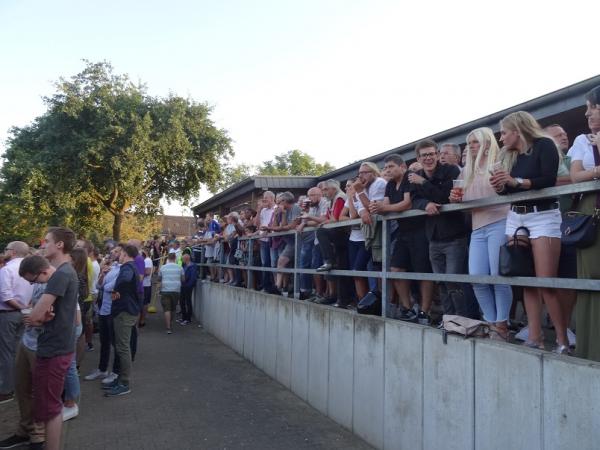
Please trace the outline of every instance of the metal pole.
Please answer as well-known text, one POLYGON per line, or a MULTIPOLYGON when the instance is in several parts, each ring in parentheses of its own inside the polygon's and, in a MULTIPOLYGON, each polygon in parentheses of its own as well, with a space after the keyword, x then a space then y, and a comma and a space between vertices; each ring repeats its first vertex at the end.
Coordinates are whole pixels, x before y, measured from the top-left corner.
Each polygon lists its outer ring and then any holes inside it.
MULTIPOLYGON (((294 234, 294 243, 295 247, 294 258, 294 269, 298 269, 299 267, 301 244, 300 233, 296 231, 294 234)), ((296 270, 294 270, 293 297, 297 299, 299 298, 299 292, 300 276, 296 270)))
POLYGON ((247 284, 246 288, 248 289, 252 288, 253 284, 253 270, 252 272, 251 267, 253 264, 253 241, 251 236, 246 242, 248 247, 247 250, 248 250, 247 255, 248 253, 247 265, 248 269, 247 270, 247 284))
POLYGON ((389 296, 388 294, 389 290, 389 282, 386 274, 389 272, 389 261, 390 237, 388 224, 388 220, 383 216, 379 216, 382 221, 382 271, 381 275, 382 295, 382 317, 386 318, 386 313, 389 296))

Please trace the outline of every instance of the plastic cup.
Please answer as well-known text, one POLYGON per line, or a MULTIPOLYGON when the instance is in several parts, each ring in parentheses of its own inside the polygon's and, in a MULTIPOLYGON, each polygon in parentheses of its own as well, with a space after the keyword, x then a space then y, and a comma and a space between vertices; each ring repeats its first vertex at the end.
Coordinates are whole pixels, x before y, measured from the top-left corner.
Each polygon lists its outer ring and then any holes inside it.
POLYGON ((464 192, 465 181, 463 179, 453 180, 453 190, 454 194, 456 197, 460 197, 460 199, 462 199, 464 192))

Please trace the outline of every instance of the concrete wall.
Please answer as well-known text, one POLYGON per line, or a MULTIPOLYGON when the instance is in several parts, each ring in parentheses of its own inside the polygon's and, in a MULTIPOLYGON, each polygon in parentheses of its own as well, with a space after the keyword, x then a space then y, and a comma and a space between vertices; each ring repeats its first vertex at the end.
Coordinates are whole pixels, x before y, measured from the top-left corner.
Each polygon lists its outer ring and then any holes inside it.
POLYGON ((317 409, 376 447, 386 449, 458 450, 517 449, 600 449, 600 365, 586 361, 489 341, 448 336, 447 344, 443 344, 441 332, 435 329, 381 318, 359 316, 351 312, 278 297, 248 290, 209 283, 199 283, 194 300, 197 317, 208 331, 317 409))

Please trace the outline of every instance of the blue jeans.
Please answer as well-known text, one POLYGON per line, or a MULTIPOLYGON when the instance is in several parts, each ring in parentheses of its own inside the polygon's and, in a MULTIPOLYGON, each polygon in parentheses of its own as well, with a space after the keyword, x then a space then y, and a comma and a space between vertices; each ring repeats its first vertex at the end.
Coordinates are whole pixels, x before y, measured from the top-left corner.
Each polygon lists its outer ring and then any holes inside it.
MULTIPOLYGON (((271 267, 271 253, 270 248, 271 244, 270 241, 260 241, 260 255, 261 263, 262 267, 271 267)), ((272 273, 268 272, 261 272, 262 276, 262 289, 268 289, 273 287, 273 278, 272 273)))
MULTIPOLYGON (((80 395, 80 385, 79 378, 76 366, 76 354, 74 351, 72 360, 65 377, 64 388, 64 396, 65 400, 77 400, 80 395)), ((82 332, 82 325, 76 326, 75 339, 75 346, 78 339, 82 332)))
MULTIPOLYGON (((507 220, 502 220, 472 231, 469 253, 469 275, 499 275, 499 249, 506 241, 505 229, 507 220)), ((502 322, 508 320, 512 302, 512 288, 508 285, 473 284, 473 289, 486 321, 491 322, 502 322)))
MULTIPOLYGON (((312 264, 312 260, 314 245, 314 238, 309 241, 303 241, 301 246, 300 259, 299 263, 301 269, 310 269, 312 264)), ((308 274, 301 274, 300 279, 300 290, 306 292, 312 291, 312 275, 308 274)))
MULTIPOLYGON (((464 274, 466 270, 467 246, 467 237, 462 237, 449 241, 430 241, 429 246, 429 254, 432 268, 434 273, 451 274, 464 274)), ((456 314, 464 317, 475 318, 478 316, 478 309, 475 300, 467 296, 465 296, 460 283, 448 282, 442 282, 440 286, 441 301, 444 314, 456 314)))

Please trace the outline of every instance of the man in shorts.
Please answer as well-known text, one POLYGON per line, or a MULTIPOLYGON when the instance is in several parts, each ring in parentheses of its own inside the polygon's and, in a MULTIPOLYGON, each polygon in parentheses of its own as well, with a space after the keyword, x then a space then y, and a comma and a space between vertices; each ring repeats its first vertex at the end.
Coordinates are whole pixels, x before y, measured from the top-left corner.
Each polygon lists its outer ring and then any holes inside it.
POLYGON ((172 334, 172 317, 176 310, 176 305, 178 304, 181 290, 181 284, 184 278, 184 269, 176 263, 177 257, 175 253, 169 253, 166 264, 161 267, 158 276, 161 286, 160 292, 161 304, 163 308, 166 326, 167 330, 167 334, 172 334))
MULTIPOLYGON (((43 330, 39 337, 33 379, 34 421, 44 423, 46 436, 46 450, 59 450, 62 425, 62 412, 63 404, 61 398, 66 374, 72 360, 75 349, 75 332, 74 319, 76 310, 79 284, 77 275, 71 263, 70 253, 76 242, 75 235, 72 230, 62 227, 51 227, 46 234, 44 248, 47 259, 57 269, 48 280, 45 292, 33 309, 26 322, 30 326, 42 326, 43 330)), ((23 273, 22 276, 32 282, 36 282, 40 274, 29 274, 23 273)))

